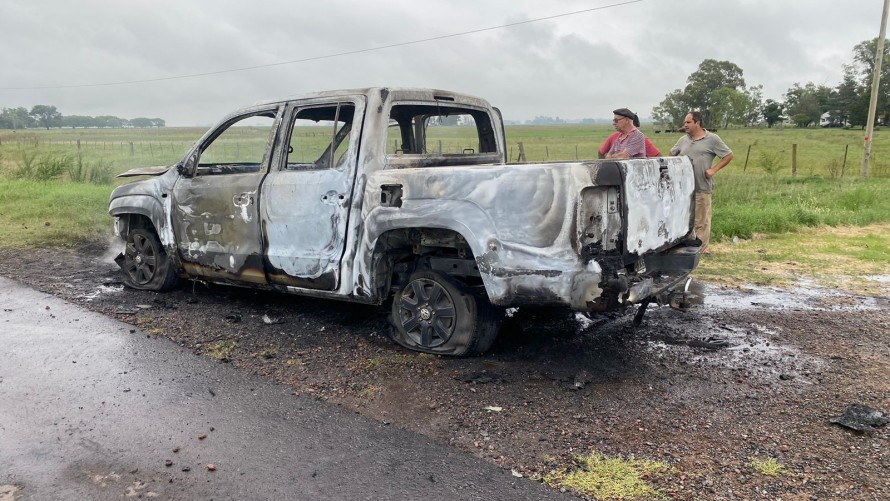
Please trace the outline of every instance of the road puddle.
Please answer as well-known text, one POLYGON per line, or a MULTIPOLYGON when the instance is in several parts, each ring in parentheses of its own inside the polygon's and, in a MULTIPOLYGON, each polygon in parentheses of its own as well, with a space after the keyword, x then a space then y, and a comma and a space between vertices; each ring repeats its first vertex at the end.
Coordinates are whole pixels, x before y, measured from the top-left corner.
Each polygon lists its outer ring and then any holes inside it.
MULTIPOLYGON (((727 288, 694 281, 690 289, 692 303, 711 308, 736 310, 761 308, 768 309, 809 310, 876 310, 886 308, 890 305, 888 298, 853 294, 843 291, 818 286, 810 280, 802 279, 794 287, 786 288, 750 285, 745 285, 738 288, 727 288)), ((890 277, 884 276, 866 277, 877 282, 890 282, 890 277)))
POLYGON ((91 292, 81 295, 80 297, 88 301, 92 301, 102 295, 107 294, 113 294, 123 292, 125 286, 121 285, 99 285, 96 289, 91 292))

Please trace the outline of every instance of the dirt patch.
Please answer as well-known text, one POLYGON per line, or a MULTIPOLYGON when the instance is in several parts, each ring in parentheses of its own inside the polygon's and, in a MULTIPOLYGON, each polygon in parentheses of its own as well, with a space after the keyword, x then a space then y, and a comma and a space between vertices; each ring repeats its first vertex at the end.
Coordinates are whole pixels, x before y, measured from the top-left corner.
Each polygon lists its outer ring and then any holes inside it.
POLYGON ((458 359, 416 354, 400 348, 387 338, 386 309, 188 282, 180 289, 163 295, 124 289, 117 267, 97 248, 85 251, 39 250, 25 252, 0 249, 0 274, 140 327, 151 335, 164 336, 202 356, 213 355, 244 370, 261 374, 291 386, 296 394, 313 395, 378 420, 420 433, 535 479, 572 464, 574 456, 591 453, 664 461, 672 467, 667 475, 651 480, 669 499, 890 499, 890 425, 869 433, 856 433, 829 422, 855 402, 890 413, 890 326, 887 299, 826 292, 809 301, 776 292, 762 297, 748 290, 728 291, 704 288, 704 302, 685 314, 665 308, 650 309, 641 327, 633 328, 631 314, 590 317, 520 310, 507 324, 489 355, 458 359), (785 468, 777 477, 764 474, 752 465, 772 458, 785 468))

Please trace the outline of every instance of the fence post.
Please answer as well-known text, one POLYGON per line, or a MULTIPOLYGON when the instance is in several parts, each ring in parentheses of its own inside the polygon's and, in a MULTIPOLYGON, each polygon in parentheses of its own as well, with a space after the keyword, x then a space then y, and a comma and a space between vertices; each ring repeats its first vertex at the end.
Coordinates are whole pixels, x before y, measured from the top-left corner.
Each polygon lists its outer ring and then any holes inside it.
POLYGON ((844 157, 842 165, 841 176, 839 177, 843 178, 843 174, 844 174, 848 151, 849 145, 845 145, 845 150, 844 157))
POLYGON ((745 162, 743 169, 743 174, 746 170, 746 166, 747 167, 751 149, 752 145, 749 144, 747 151, 745 162))
POLYGON ((578 146, 576 143, 575 148, 575 160, 577 161, 579 159, 578 152, 578 146))
POLYGON ((797 171, 797 146, 799 146, 795 143, 793 144, 792 145, 792 177, 796 177, 797 171))
POLYGON ((549 160, 549 146, 547 145, 545 145, 545 156, 544 161, 549 160))
POLYGON ((133 156, 135 155, 134 145, 132 141, 130 143, 129 141, 130 151, 130 155, 133 156))
POLYGON ((79 138, 76 142, 78 152, 82 151, 81 150, 81 141, 79 138))
POLYGON ((518 146, 519 153, 517 161, 519 162, 523 162, 527 161, 523 142, 519 141, 518 146))
POLYGON ((442 140, 438 140, 438 153, 441 154, 442 152, 442 140))

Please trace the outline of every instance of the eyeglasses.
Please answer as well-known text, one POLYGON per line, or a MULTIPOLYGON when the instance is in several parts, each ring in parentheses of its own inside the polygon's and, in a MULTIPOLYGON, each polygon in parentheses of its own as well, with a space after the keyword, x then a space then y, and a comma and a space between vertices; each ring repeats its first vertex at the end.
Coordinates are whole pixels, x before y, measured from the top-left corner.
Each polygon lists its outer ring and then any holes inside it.
POLYGON ((613 119, 612 123, 617 123, 621 120, 627 120, 627 117, 620 117, 622 118, 614 119, 613 119))

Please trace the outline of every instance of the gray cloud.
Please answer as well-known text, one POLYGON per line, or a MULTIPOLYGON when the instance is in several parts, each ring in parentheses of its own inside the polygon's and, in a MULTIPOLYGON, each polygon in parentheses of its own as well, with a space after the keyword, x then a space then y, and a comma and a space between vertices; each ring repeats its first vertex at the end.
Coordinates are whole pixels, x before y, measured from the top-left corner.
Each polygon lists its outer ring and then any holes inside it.
POLYGON ((439 87, 484 96, 501 108, 507 118, 526 119, 541 115, 575 118, 608 116, 613 108, 624 105, 645 116, 668 92, 685 85, 685 79, 705 57, 731 61, 743 68, 748 85, 764 84, 764 97, 779 98, 794 82, 836 85, 842 78, 842 64, 851 62, 853 45, 878 34, 881 5, 870 0, 798 0, 794 2, 767 0, 652 0, 507 28, 380 50, 254 70, 137 84, 51 89, 33 88, 133 81, 217 71, 341 53, 485 28, 616 3, 602 0, 542 3, 529 0, 476 2, 465 0, 413 2, 402 0, 379 3, 338 0, 322 2, 208 0, 137 2, 102 0, 6 0, 0 30, 9 42, 0 54, 0 107, 55 104, 63 114, 165 117, 170 125, 210 124, 235 107, 258 101, 318 90, 379 85, 439 87))

